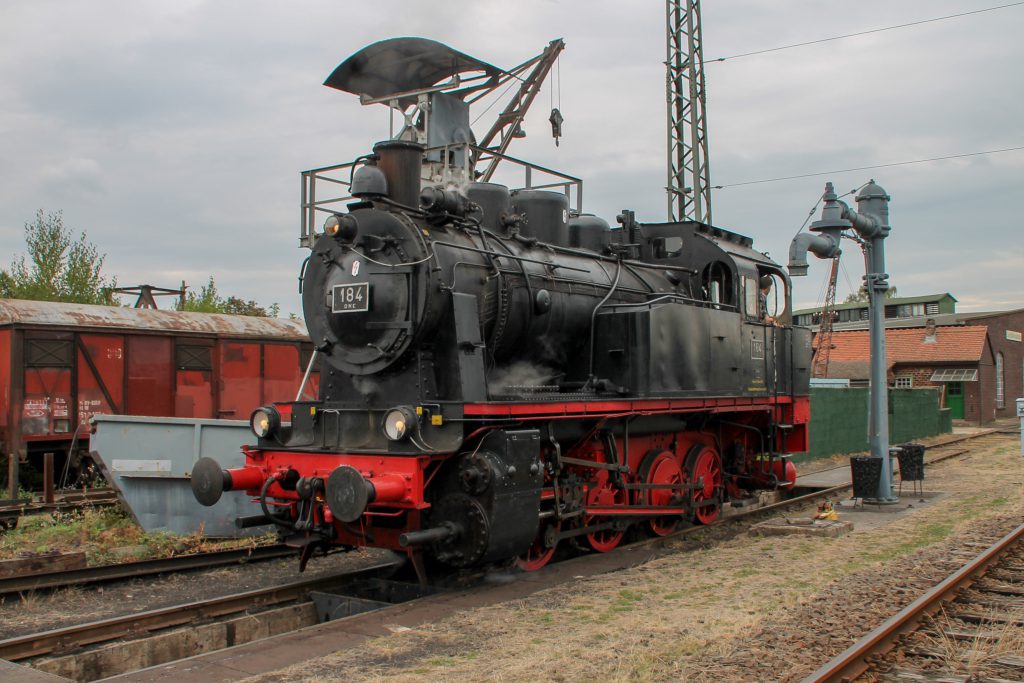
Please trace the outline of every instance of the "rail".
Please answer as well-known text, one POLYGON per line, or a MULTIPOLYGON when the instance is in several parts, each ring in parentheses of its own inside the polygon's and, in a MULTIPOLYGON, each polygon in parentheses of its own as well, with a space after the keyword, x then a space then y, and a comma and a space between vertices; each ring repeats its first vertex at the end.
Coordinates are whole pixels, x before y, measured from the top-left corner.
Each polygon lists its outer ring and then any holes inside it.
POLYGON ((396 562, 389 562, 335 576, 314 578, 168 607, 22 636, 0 640, 0 659, 16 661, 112 640, 134 634, 190 624, 198 619, 207 619, 245 612, 257 606, 267 606, 305 598, 310 590, 328 586, 335 583, 382 576, 396 568, 396 562))
POLYGON ((11 576, 0 580, 0 595, 33 591, 65 588, 71 586, 134 578, 172 572, 248 563, 295 555, 295 549, 280 545, 274 545, 182 555, 166 558, 97 566, 78 569, 11 576))
POLYGON ((1021 525, 998 541, 960 569, 941 582, 837 656, 820 669, 804 679, 803 683, 837 683, 854 680, 869 669, 869 659, 890 649, 900 636, 913 630, 924 617, 934 613, 946 602, 952 599, 957 592, 970 585, 973 581, 1010 548, 1021 541, 1024 536, 1024 525, 1021 525))

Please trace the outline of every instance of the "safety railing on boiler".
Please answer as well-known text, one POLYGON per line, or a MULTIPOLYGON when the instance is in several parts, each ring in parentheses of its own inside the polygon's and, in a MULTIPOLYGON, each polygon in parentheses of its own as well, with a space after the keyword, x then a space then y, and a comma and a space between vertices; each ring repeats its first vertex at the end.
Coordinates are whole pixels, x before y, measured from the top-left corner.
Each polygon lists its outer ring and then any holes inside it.
MULTIPOLYGON (((425 149, 429 159, 431 152, 441 152, 434 157, 441 159, 434 170, 443 178, 477 179, 475 169, 479 167, 496 168, 495 160, 506 162, 498 179, 493 177, 494 182, 503 182, 513 190, 523 189, 563 191, 577 214, 582 211, 582 179, 523 160, 466 143, 445 146, 425 149), (514 175, 521 172, 521 180, 514 179, 514 175), (461 163, 448 161, 461 158, 461 163)), ((365 156, 350 162, 308 170, 302 173, 300 239, 300 247, 312 248, 317 236, 317 227, 332 214, 340 212, 348 202, 355 201, 350 192, 353 172, 357 166, 365 160, 365 156)))

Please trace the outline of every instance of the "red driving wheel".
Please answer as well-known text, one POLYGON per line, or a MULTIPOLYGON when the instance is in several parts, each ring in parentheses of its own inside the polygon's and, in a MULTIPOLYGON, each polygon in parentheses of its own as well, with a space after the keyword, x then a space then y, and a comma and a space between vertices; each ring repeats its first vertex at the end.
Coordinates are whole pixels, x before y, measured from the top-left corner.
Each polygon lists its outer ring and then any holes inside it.
MULTIPOLYGON (((668 451, 661 451, 647 455, 640 470, 641 481, 648 484, 665 485, 677 485, 683 482, 684 476, 679 463, 674 454, 668 451)), ((673 505, 673 498, 679 495, 679 491, 668 488, 648 489, 642 498, 644 504, 653 506, 666 507, 673 505)), ((676 516, 663 516, 649 520, 649 524, 653 533, 660 536, 664 536, 673 532, 678 524, 680 517, 676 516)))
POLYGON ((719 497, 723 484, 723 476, 721 459, 715 448, 708 446, 696 446, 687 458, 686 466, 690 482, 704 484, 699 488, 693 491, 693 498, 695 509, 694 517, 697 522, 703 524, 710 524, 718 518, 721 511, 719 497))
MULTIPOLYGON (((608 479, 607 471, 601 471, 598 477, 598 482, 591 487, 587 494, 586 505, 605 507, 624 505, 626 501, 626 490, 614 486, 608 479)), ((607 552, 612 550, 622 541, 626 531, 610 528, 586 534, 586 539, 590 547, 597 552, 607 552)), ((594 515, 585 517, 585 525, 608 522, 611 518, 594 515)))
POLYGON ((555 552, 557 543, 548 548, 545 544, 545 536, 548 530, 552 528, 556 531, 560 528, 556 521, 555 523, 546 526, 542 525, 541 529, 530 548, 522 555, 516 559, 516 564, 518 568, 524 571, 535 571, 541 569, 549 563, 555 552))

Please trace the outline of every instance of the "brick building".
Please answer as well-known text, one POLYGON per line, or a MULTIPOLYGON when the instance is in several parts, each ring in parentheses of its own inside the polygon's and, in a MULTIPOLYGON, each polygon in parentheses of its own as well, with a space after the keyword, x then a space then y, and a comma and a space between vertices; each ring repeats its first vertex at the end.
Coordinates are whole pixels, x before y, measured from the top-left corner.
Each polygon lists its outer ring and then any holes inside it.
MULTIPOLYGON (((885 316, 891 387, 904 388, 938 386, 942 391, 943 405, 950 408, 955 418, 984 423, 996 418, 1014 417, 1015 413, 1015 398, 1024 397, 1024 308, 1004 311, 956 313, 956 300, 949 292, 915 297, 897 297, 886 299, 885 316), (898 363, 894 366, 889 332, 901 329, 918 329, 920 336, 928 324, 934 325, 940 339, 945 328, 972 327, 985 329, 988 351, 979 353, 976 364, 968 359, 940 361, 930 355, 935 347, 921 347, 920 363, 914 366, 914 350, 904 349, 898 363)), ((832 348, 828 377, 849 379, 852 385, 868 384, 868 352, 866 341, 860 355, 836 357, 836 340, 840 334, 858 331, 867 339, 867 302, 850 302, 836 305, 832 348)), ((821 317, 821 308, 794 311, 795 322, 816 329, 821 317)), ((861 348, 859 340, 852 348, 861 348)))
MULTIPOLYGON (((930 387, 939 389, 941 405, 950 409, 952 417, 979 423, 990 422, 995 416, 995 362, 986 326, 938 326, 931 324, 921 327, 886 329, 887 376, 890 386, 899 389, 930 387)), ((852 385, 866 384, 869 373, 870 340, 868 330, 842 330, 833 333, 828 378, 849 378, 852 385)))
POLYGON ((1015 398, 1024 398, 1024 309, 978 313, 956 314, 961 324, 986 328, 994 359, 993 368, 993 386, 992 395, 995 407, 995 417, 1000 418, 1015 416, 1015 398))

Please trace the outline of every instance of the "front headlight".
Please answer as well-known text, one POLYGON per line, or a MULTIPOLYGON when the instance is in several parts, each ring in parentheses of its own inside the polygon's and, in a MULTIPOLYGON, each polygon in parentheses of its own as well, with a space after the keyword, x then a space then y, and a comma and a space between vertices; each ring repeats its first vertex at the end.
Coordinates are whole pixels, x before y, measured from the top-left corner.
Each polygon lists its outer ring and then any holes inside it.
POLYGON ((279 412, 273 406, 267 406, 256 409, 252 414, 250 420, 250 425, 253 432, 258 438, 266 438, 273 434, 280 427, 281 419, 279 412))
POLYGON ((417 423, 417 418, 414 410, 408 407, 403 406, 389 410, 385 415, 383 422, 383 430, 385 435, 389 440, 396 441, 400 441, 406 438, 414 429, 417 423))

